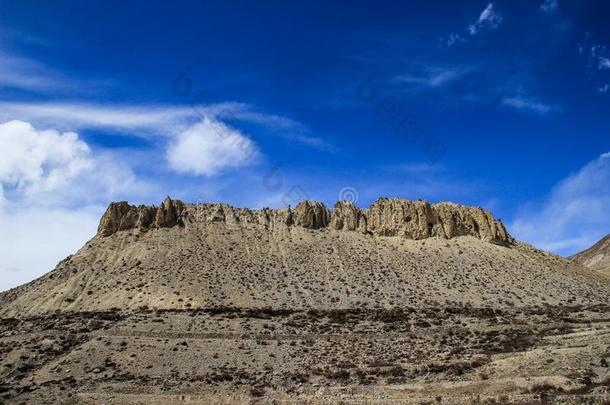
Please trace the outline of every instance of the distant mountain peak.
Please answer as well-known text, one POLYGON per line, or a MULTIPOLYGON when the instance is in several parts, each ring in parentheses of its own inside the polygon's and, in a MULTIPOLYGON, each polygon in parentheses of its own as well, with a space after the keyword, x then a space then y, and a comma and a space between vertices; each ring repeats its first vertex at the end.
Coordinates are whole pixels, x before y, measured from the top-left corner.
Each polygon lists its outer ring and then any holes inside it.
POLYGON ((610 276, 610 234, 603 238, 590 248, 569 257, 569 259, 593 270, 595 270, 610 276))

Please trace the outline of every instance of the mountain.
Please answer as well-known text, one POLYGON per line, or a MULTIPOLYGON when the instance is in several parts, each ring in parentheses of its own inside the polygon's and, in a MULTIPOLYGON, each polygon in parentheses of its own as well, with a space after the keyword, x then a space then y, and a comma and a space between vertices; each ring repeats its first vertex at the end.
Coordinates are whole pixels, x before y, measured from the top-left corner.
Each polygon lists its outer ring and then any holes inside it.
POLYGON ((569 259, 575 262, 606 275, 610 277, 610 235, 607 235, 589 249, 569 257, 569 259))
POLYGON ((59 264, 55 270, 29 284, 4 294, 1 314, 10 316, 39 314, 59 310, 105 310, 115 307, 123 309, 151 308, 178 309, 222 306, 300 308, 342 308, 403 305, 467 304, 481 306, 595 303, 605 302, 607 290, 599 288, 597 279, 569 262, 512 240, 501 222, 482 209, 446 203, 432 205, 423 201, 381 199, 364 211, 347 202, 338 203, 331 212, 321 203, 304 201, 295 208, 254 210, 236 208, 226 205, 188 205, 167 198, 160 207, 132 206, 124 202, 111 204, 101 221, 98 234, 79 251, 59 264))
POLYGON ((479 395, 500 399, 504 396, 524 400, 546 396, 571 401, 575 394, 604 399, 608 393, 610 346, 610 283, 601 274, 513 239, 500 221, 483 209, 454 204, 381 198, 365 210, 343 200, 330 209, 318 202, 304 200, 294 208, 252 210, 221 204, 190 205, 168 198, 159 206, 133 206, 125 202, 111 203, 101 220, 98 232, 85 246, 37 280, 0 294, 0 394, 10 401, 45 403, 71 399, 85 403, 116 402, 178 403, 247 402, 254 400, 335 403, 346 398, 420 403, 447 397, 459 404, 479 395))

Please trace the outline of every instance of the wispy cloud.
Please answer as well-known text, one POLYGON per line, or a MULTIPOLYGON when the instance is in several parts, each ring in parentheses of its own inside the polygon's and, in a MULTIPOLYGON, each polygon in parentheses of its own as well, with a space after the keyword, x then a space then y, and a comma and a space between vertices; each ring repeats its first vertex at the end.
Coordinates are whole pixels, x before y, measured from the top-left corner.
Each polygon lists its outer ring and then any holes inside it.
POLYGON ((498 29, 503 20, 502 14, 496 10, 494 3, 489 3, 480 14, 477 20, 469 25, 464 33, 451 33, 448 37, 443 39, 443 41, 447 46, 451 46, 466 42, 471 38, 482 34, 488 32, 494 31, 498 29))
POLYGON ((66 86, 66 81, 62 76, 37 62, 26 58, 12 56, 0 50, 0 88, 17 88, 31 91, 36 90, 53 90, 66 86))
POLYGON ((561 254, 568 255, 587 248, 602 237, 609 233, 610 227, 610 159, 610 153, 605 153, 587 164, 577 172, 567 177, 556 185, 542 204, 522 208, 512 223, 509 230, 519 239, 524 240, 542 248, 561 254))
POLYGON ((311 136, 309 128, 303 124, 288 117, 273 114, 263 113, 255 111, 247 104, 234 105, 235 109, 232 113, 237 119, 262 125, 275 130, 279 135, 287 139, 293 140, 297 142, 310 147, 328 152, 334 152, 336 149, 330 142, 323 138, 318 136, 311 136))
POLYGON ((595 79, 600 81, 604 84, 597 85, 597 93, 608 93, 609 88, 607 83, 608 81, 608 74, 610 71, 610 49, 604 45, 592 42, 589 34, 585 38, 584 43, 578 45, 578 53, 584 58, 586 58, 586 65, 591 79, 595 79))
POLYGON ((603 70, 610 69, 610 50, 606 46, 602 45, 592 45, 589 50, 589 66, 594 69, 603 70))
POLYGON ((494 8, 494 3, 489 3, 485 9, 481 13, 477 21, 469 25, 468 32, 472 35, 476 35, 483 32, 496 30, 502 22, 503 18, 501 14, 497 12, 494 8))
POLYGON ((545 115, 552 111, 553 107, 534 98, 527 97, 521 96, 513 96, 509 97, 504 97, 502 100, 502 105, 521 111, 534 113, 542 115, 545 115))
POLYGON ((398 76, 393 79, 393 82, 398 83, 405 83, 430 88, 436 88, 445 86, 449 83, 457 80, 467 73, 468 69, 456 68, 428 68, 424 73, 418 74, 406 74, 398 76))
MULTIPOLYGON (((139 104, 104 104, 80 101, 28 102, 0 101, 0 121, 20 120, 44 127, 50 127, 58 130, 69 131, 95 129, 104 130, 107 135, 119 134, 147 138, 158 136, 176 136, 197 123, 205 119, 211 119, 219 122, 234 121, 255 124, 271 130, 267 133, 285 138, 309 147, 329 152, 334 151, 334 147, 328 140, 312 135, 310 130, 303 124, 291 118, 258 110, 251 104, 231 101, 221 102, 207 100, 206 104, 194 101, 187 105, 139 104)), ((66 76, 33 59, 13 55, 0 48, 0 89, 4 87, 45 94, 64 94, 60 91, 78 89, 81 94, 83 89, 102 82, 89 80, 86 87, 77 80, 66 76)), ((239 122, 228 122, 233 126, 239 122)), ((0 30, 0 36, 5 32, 0 30)))
MULTIPOLYGON (((66 103, 62 102, 52 103, 0 102, 0 120, 17 119, 33 123, 40 126, 46 126, 64 130, 103 129, 113 130, 122 133, 127 132, 135 136, 148 137, 152 135, 170 135, 178 130, 183 126, 197 120, 197 112, 189 107, 177 107, 153 105, 132 106, 128 105, 112 105, 81 103, 66 103)), ((213 115, 221 106, 214 105, 205 107, 202 111, 213 115)))
POLYGON ((19 119, 39 126, 50 127, 62 130, 76 130, 99 129, 112 131, 108 134, 120 134, 146 138, 175 136, 206 118, 220 121, 233 120, 260 125, 273 130, 272 134, 296 141, 304 145, 322 150, 332 150, 332 145, 321 138, 311 136, 305 125, 286 117, 257 111, 249 104, 234 102, 224 102, 213 104, 185 106, 157 105, 131 105, 57 102, 52 103, 0 102, 0 121, 19 119))
POLYGON ((85 93, 93 93, 108 86, 113 81, 109 80, 101 80, 97 78, 89 78, 85 80, 76 79, 46 65, 38 60, 23 56, 10 53, 0 48, 0 90, 13 89, 27 93, 51 94, 55 97, 62 94, 69 94, 77 92, 81 95, 85 93))
POLYGON ((452 46, 461 43, 466 42, 466 38, 465 37, 461 35, 456 33, 451 33, 445 40, 446 45, 448 46, 452 46))
POLYGON ((551 14, 555 14, 559 9, 559 5, 558 0, 544 0, 540 7, 540 10, 545 13, 551 15, 551 14))
POLYGON ((406 164, 394 165, 389 167, 389 169, 397 173, 405 174, 420 175, 436 174, 443 171, 444 167, 439 164, 417 163, 404 163, 406 164))
POLYGON ((600 57, 598 60, 598 69, 602 70, 609 69, 610 69, 610 58, 606 57, 600 57))

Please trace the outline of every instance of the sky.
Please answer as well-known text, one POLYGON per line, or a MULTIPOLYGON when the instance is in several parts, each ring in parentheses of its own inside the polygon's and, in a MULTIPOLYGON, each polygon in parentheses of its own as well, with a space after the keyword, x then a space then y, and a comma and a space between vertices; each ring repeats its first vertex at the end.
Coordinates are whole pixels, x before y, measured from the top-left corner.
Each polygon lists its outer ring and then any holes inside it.
POLYGON ((563 256, 585 249, 610 231, 610 3, 603 1, 534 0, 488 1, 428 1, 190 2, 57 2, 0 0, 0 291, 40 277, 94 236, 101 216, 110 201, 126 200, 134 204, 159 204, 167 195, 190 203, 223 202, 252 208, 294 206, 302 199, 320 200, 330 206, 345 198, 364 208, 380 197, 450 201, 487 208, 503 220, 512 236, 563 256))

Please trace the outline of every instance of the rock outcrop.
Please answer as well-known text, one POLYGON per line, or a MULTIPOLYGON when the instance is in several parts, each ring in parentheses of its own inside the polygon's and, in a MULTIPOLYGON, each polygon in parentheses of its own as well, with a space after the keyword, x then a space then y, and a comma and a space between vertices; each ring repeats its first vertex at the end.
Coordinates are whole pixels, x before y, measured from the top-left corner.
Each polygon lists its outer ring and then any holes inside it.
POLYGON ((471 207, 448 203, 431 204, 425 201, 412 201, 401 199, 379 199, 366 211, 367 223, 367 230, 379 235, 388 236, 399 236, 411 239, 422 239, 436 236, 448 239, 458 236, 472 235, 489 242, 508 243, 510 239, 503 224, 495 219, 490 212, 477 207, 471 207))
POLYGON ((143 206, 145 205, 133 206, 124 201, 111 203, 102 218, 98 230, 98 234, 105 236, 109 236, 120 231, 136 228, 143 230, 166 227, 171 227, 181 224, 183 215, 185 212, 185 205, 180 201, 175 201, 167 197, 159 207, 143 206))
POLYGON ((102 236, 106 237, 120 231, 137 228, 143 231, 160 228, 178 226, 188 226, 189 223, 202 221, 208 223, 219 222, 231 226, 259 225, 269 228, 276 228, 282 226, 297 226, 309 229, 318 229, 327 228, 344 231, 354 231, 382 236, 392 236, 410 239, 423 239, 431 237, 437 237, 449 239, 460 236, 473 236, 485 241, 504 245, 509 244, 512 240, 501 221, 495 219, 491 213, 480 208, 447 203, 431 204, 425 201, 381 198, 364 211, 348 201, 337 202, 331 213, 324 204, 313 201, 302 201, 294 208, 252 210, 243 208, 235 208, 225 204, 210 204, 186 205, 177 200, 171 200, 168 196, 160 207, 140 206, 132 206, 125 202, 111 203, 101 220, 98 233, 102 236))
POLYGON ((366 217, 361 210, 352 203, 348 201, 338 201, 334 207, 331 216, 330 227, 337 230, 354 231, 360 231, 365 233, 367 229, 367 221, 366 217))
POLYGON ((323 228, 327 226, 329 222, 330 214, 326 206, 321 203, 313 201, 303 201, 296 206, 294 214, 296 225, 306 228, 314 229, 323 228))

